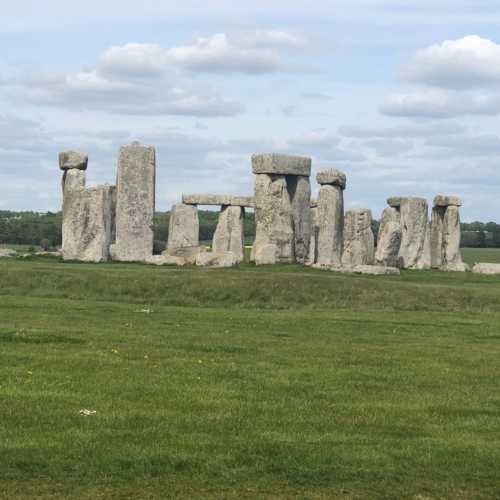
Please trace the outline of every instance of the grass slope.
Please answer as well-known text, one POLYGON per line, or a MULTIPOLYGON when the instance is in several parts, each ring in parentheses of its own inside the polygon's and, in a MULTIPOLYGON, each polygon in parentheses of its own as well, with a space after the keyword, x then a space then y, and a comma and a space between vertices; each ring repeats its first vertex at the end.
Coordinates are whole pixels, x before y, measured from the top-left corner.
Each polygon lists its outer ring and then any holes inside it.
POLYGON ((64 263, 51 259, 23 260, 0 259, 0 497, 9 498, 238 498, 494 499, 500 496, 498 465, 500 458, 500 329, 500 278, 457 273, 405 272, 399 277, 349 276, 291 266, 214 270, 162 268, 121 264, 99 265, 64 263), (98 412, 88 417, 77 414, 84 407, 98 412))

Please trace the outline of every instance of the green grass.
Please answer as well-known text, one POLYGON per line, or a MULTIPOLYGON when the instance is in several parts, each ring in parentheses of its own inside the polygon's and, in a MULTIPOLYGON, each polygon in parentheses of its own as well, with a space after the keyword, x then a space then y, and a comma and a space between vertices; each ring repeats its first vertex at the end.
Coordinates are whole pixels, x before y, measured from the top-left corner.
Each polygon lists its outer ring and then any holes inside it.
POLYGON ((38 251, 40 250, 40 247, 37 245, 12 244, 4 244, 0 243, 0 248, 8 248, 16 251, 22 253, 29 252, 33 250, 38 251))
POLYGON ((500 263, 500 248, 463 248, 461 250, 464 261, 471 266, 477 262, 481 262, 500 263))
POLYGON ((28 260, 0 259, 0 498, 189 498, 494 499, 500 497, 500 390, 500 277, 438 272, 403 272, 401 276, 351 276, 288 265, 217 270, 142 266, 138 264, 75 264, 49 258, 28 260), (84 407, 98 412, 94 417, 78 415, 84 407))

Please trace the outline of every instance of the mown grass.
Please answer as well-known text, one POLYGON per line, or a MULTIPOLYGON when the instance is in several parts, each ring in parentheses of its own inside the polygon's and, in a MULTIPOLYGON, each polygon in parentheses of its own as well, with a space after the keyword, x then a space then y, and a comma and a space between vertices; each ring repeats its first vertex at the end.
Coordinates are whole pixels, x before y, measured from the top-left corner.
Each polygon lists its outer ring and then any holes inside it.
POLYGON ((471 266, 477 262, 481 262, 500 263, 500 248, 463 248, 461 250, 464 261, 471 266))
POLYGON ((92 265, 60 262, 56 259, 0 260, 0 496, 7 498, 240 498, 492 499, 500 496, 498 465, 500 458, 500 278, 457 273, 413 272, 387 277, 349 276, 293 266, 255 267, 221 270, 161 268, 130 264, 92 265), (78 415, 82 408, 98 411, 94 417, 78 415))

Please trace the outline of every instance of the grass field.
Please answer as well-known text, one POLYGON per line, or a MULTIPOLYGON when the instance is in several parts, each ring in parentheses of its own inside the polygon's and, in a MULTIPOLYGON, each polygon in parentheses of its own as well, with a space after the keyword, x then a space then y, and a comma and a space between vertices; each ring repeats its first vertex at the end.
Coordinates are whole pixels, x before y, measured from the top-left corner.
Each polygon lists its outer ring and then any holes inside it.
MULTIPOLYGON (((81 499, 145 498, 458 499, 500 499, 500 277, 438 272, 403 272, 401 276, 350 276, 289 265, 215 270, 143 266, 138 264, 76 264, 43 257, 34 260, 0 259, 0 498, 81 499), (96 410, 95 416, 79 416, 80 409, 96 410)), ((485 260, 475 250, 466 259, 485 260)))

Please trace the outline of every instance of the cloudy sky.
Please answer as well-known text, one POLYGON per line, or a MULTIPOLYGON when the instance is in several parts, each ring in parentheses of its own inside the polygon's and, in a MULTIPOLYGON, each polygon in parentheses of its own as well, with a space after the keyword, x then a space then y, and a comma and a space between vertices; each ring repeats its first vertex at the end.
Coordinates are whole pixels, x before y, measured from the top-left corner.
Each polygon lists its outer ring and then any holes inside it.
POLYGON ((0 0, 0 209, 58 210, 61 201, 57 152, 68 148, 86 151, 89 155, 88 183, 114 182, 118 147, 136 138, 157 148, 157 208, 164 210, 180 199, 181 192, 253 193, 250 154, 271 151, 312 156, 314 172, 323 167, 336 167, 347 173, 346 206, 370 207, 378 218, 388 195, 418 195, 431 199, 437 193, 458 194, 464 197, 463 220, 500 220, 500 3, 489 0, 337 0, 309 1, 255 0, 251 2, 174 0, 0 0))

